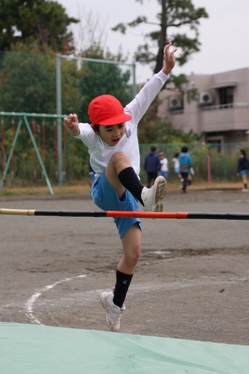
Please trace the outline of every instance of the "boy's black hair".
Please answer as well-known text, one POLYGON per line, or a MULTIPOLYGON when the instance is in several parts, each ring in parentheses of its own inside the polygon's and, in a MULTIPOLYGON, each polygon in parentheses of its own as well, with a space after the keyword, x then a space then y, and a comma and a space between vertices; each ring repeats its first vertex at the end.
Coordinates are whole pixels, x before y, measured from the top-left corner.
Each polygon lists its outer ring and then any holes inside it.
POLYGON ((188 148, 185 146, 183 146, 181 150, 183 153, 187 153, 188 152, 188 148))
POLYGON ((245 157, 246 157, 246 153, 244 149, 240 149, 240 153, 245 157))

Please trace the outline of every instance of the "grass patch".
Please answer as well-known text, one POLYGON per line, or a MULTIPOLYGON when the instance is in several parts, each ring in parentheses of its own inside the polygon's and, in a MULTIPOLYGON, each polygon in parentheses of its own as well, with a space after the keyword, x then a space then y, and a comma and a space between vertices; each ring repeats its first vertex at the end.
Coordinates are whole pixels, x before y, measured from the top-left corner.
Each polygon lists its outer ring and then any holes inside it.
MULTIPOLYGON (((32 196, 46 195, 50 195, 47 185, 40 185, 20 186, 13 184, 6 184, 0 191, 0 196, 17 196, 28 195, 32 196)), ((192 186, 188 188, 189 191, 200 190, 238 190, 242 189, 242 182, 220 182, 208 183, 204 181, 200 181, 196 182, 194 180, 192 186)), ((55 195, 90 195, 90 188, 89 183, 83 183, 65 184, 60 187, 57 185, 53 185, 52 187, 55 195)), ((175 191, 180 190, 180 182, 172 181, 174 182, 168 181, 168 191, 175 191)))
MULTIPOLYGON (((47 186, 25 186, 25 187, 14 185, 16 184, 12 184, 10 185, 5 185, 0 191, 0 196, 12 196, 27 195, 50 195, 50 192, 47 186)), ((80 184, 66 185, 66 184, 60 187, 57 185, 52 186, 53 191, 55 196, 56 195, 72 195, 90 194, 90 188, 88 184, 80 184)))

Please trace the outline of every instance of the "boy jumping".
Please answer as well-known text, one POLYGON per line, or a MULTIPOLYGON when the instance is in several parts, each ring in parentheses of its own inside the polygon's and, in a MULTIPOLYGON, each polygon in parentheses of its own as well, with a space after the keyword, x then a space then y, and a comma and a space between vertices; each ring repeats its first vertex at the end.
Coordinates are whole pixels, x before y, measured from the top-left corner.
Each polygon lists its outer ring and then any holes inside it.
MULTIPOLYGON (((163 210, 163 202, 166 192, 166 179, 161 176, 157 177, 153 186, 149 188, 142 185, 139 178, 140 166, 140 157, 137 130, 138 124, 154 99, 166 82, 169 74, 175 65, 174 54, 176 50, 170 51, 171 43, 165 47, 164 58, 165 65, 162 70, 151 78, 131 102, 124 108, 116 98, 110 95, 101 95, 92 100, 89 105, 88 112, 91 124, 78 122, 77 114, 70 114, 68 118, 64 118, 64 125, 68 132, 77 139, 81 140, 88 147, 91 167, 95 172, 95 180, 91 188, 91 195, 95 204, 102 210, 138 211, 138 200, 146 211, 153 211, 157 212, 163 210)), ((115 218, 114 221, 118 229, 123 249, 123 255, 117 266, 116 273, 116 280, 114 291, 103 292, 100 297, 102 305, 106 312, 106 321, 110 331, 119 331, 121 315, 125 309, 124 301, 133 276, 134 270, 141 253, 141 220, 137 218, 115 218)))

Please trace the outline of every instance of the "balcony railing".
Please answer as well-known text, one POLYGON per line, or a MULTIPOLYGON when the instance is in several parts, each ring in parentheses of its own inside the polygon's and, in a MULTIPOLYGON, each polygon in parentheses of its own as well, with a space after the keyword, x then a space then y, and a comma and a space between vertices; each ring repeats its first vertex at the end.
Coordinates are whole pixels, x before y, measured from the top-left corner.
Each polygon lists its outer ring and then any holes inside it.
POLYGON ((200 107, 202 111, 218 110, 222 109, 233 108, 245 108, 249 106, 249 104, 247 103, 228 103, 226 104, 218 105, 214 105, 204 106, 200 107))

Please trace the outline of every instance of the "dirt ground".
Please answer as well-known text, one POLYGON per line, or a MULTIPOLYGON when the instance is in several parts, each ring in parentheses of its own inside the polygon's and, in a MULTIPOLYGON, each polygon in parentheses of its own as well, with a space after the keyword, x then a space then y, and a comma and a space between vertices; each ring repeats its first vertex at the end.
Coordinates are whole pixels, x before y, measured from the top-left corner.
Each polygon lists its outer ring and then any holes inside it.
MULTIPOLYGON (((142 255, 138 265, 126 301, 126 309, 121 322, 121 332, 128 333, 248 345, 249 341, 249 221, 207 220, 143 219, 142 255)), ((1 234, 0 249, 1 260, 0 281, 1 300, 0 309, 0 320, 8 322, 33 323, 47 325, 99 330, 108 330, 105 321, 105 314, 99 302, 99 296, 101 292, 114 286, 116 265, 121 255, 121 245, 112 218, 81 218, 10 216, 0 215, 0 230, 1 234)), ((197 191, 189 190, 188 194, 182 195, 177 191, 168 193, 165 202, 165 210, 170 211, 205 212, 228 212, 249 213, 249 195, 240 191, 197 191)), ((1 208, 83 210, 98 210, 88 196, 2 197, 0 199, 1 208)))

